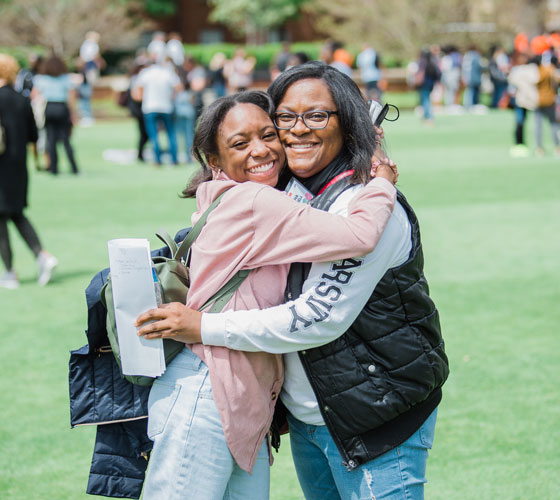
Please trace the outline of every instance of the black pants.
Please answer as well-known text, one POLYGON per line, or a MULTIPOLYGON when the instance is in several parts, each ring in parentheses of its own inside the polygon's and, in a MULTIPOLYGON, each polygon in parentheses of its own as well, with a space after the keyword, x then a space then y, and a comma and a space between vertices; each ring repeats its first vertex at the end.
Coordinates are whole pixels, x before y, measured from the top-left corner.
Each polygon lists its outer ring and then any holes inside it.
POLYGON ((527 109, 524 108, 516 107, 514 111, 516 119, 515 134, 515 145, 521 145, 525 144, 524 139, 524 126, 526 121, 527 115, 527 109))
POLYGON ((8 220, 12 220, 22 237, 37 258, 42 249, 40 241, 36 232, 28 219, 21 213, 19 214, 0 214, 0 256, 7 270, 11 270, 12 268, 13 258, 10 244, 7 224, 8 220))
POLYGON ((58 174, 58 164, 57 143, 62 142, 69 160, 73 174, 77 174, 78 170, 70 142, 71 123, 69 110, 66 103, 54 102, 48 102, 45 111, 45 125, 47 137, 47 145, 46 149, 49 156, 50 165, 49 171, 54 174, 58 174))
POLYGON ((137 154, 139 160, 144 160, 143 154, 144 148, 147 143, 149 139, 145 126, 143 114, 141 110, 141 104, 140 102, 129 99, 127 106, 130 111, 132 115, 137 121, 139 133, 138 152, 138 156, 137 154))
POLYGON ((143 154, 144 148, 147 143, 149 139, 146 129, 143 116, 142 114, 139 116, 135 117, 137 121, 139 133, 138 154, 138 160, 144 160, 143 154))

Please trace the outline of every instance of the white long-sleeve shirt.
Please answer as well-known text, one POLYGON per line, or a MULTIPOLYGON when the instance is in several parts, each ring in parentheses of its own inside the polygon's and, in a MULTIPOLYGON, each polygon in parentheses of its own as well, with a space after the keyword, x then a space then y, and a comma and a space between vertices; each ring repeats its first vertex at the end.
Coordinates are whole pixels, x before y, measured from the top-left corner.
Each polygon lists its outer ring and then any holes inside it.
MULTIPOLYGON (((262 310, 229 311, 217 314, 203 314, 201 326, 203 344, 223 346, 236 350, 255 352, 284 353, 285 376, 281 396, 282 401, 294 416, 303 422, 314 425, 324 425, 314 393, 305 373, 297 352, 329 343, 344 333, 358 316, 379 281, 386 271, 403 263, 408 257, 412 247, 410 222, 402 206, 396 203, 387 227, 374 251, 362 257, 312 264, 309 275, 303 286, 303 293, 297 299, 278 306, 262 310)), ((357 186, 344 192, 330 207, 329 212, 346 216, 349 202, 362 186, 357 186)))

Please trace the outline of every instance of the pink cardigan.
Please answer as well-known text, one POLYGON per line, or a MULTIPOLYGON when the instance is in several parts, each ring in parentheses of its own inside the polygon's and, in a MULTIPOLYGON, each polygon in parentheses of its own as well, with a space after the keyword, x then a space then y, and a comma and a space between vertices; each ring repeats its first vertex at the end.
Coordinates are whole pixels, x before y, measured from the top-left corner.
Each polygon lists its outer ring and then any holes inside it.
MULTIPOLYGON (((389 219, 395 202, 396 192, 392 184, 381 178, 374 180, 354 198, 349 207, 348 217, 336 216, 296 202, 272 187, 251 182, 237 183, 221 173, 216 179, 201 184, 197 191, 197 210, 192 217, 193 224, 220 193, 233 186, 224 196, 220 204, 209 216, 206 224, 192 248, 191 265, 191 285, 187 298, 187 305, 195 309, 199 308, 237 272, 242 269, 253 269, 224 309, 242 310, 266 308, 284 303, 284 291, 290 262, 330 261, 369 253, 378 242, 389 219)), ((252 470, 261 444, 270 427, 276 401, 283 382, 282 356, 259 352, 240 352, 221 347, 196 344, 191 349, 208 365, 214 400, 220 413, 227 444, 238 465, 248 472, 252 470)))

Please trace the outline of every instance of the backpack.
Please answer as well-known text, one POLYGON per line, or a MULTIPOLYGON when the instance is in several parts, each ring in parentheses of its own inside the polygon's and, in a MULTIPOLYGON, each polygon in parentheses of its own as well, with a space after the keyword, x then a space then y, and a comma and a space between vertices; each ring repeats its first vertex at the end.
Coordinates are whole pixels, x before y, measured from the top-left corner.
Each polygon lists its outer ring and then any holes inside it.
MULTIPOLYGON (((163 303, 178 302, 185 303, 190 283, 188 265, 190 258, 190 249, 203 227, 209 214, 219 203, 225 192, 215 199, 179 246, 175 242, 166 231, 160 230, 156 235, 169 247, 172 257, 153 257, 152 262, 160 284, 163 303)), ((127 380, 137 385, 146 386, 151 386, 155 378, 139 375, 123 375, 122 370, 116 324, 111 280, 109 274, 106 282, 100 291, 100 298, 107 311, 106 325, 107 335, 113 353, 122 376, 127 380)), ((242 270, 237 273, 198 310, 203 310, 212 304, 209 313, 220 312, 250 272, 250 270, 242 270)), ((163 339, 164 358, 167 366, 177 354, 183 350, 186 344, 170 339, 163 339)))
POLYGON ((436 63, 431 57, 426 67, 425 72, 426 77, 435 82, 439 81, 441 76, 441 73, 436 63))

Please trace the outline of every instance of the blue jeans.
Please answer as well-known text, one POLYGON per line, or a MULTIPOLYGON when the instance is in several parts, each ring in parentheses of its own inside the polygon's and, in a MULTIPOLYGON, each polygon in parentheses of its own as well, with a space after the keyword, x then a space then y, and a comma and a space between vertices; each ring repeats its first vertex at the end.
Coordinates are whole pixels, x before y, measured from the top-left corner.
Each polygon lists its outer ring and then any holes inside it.
POLYGON ((157 113, 144 113, 144 120, 147 133, 154 149, 155 158, 157 163, 161 165, 161 151, 158 140, 158 131, 157 129, 158 123, 163 123, 167 133, 171 157, 174 164, 178 164, 177 153, 177 146, 175 126, 171 113, 157 113))
POLYGON ((430 98, 432 90, 432 87, 424 88, 420 87, 419 91, 421 108, 422 106, 424 114, 423 118, 426 120, 431 120, 433 117, 431 102, 430 98))
POLYGON ((464 107, 469 108, 475 105, 479 104, 480 85, 476 85, 474 86, 466 86, 463 96, 463 103, 464 107))
POLYGON ((269 467, 268 446, 265 439, 260 450, 252 475, 241 469, 234 460, 227 445, 222 427, 220 415, 215 405, 207 366, 189 348, 185 348, 168 366, 163 376, 155 381, 150 392, 149 405, 148 435, 154 442, 143 490, 143 500, 183 500, 189 498, 200 500, 245 500, 249 499, 264 500, 269 499, 269 467))
POLYGON ((193 144, 195 123, 194 114, 194 108, 192 116, 182 116, 176 115, 175 120, 177 135, 181 135, 184 136, 185 145, 187 162, 189 163, 192 162, 192 157, 191 152, 193 144))
POLYGON ((290 439, 293 458, 301 487, 307 500, 399 500, 420 500, 424 498, 424 489, 426 465, 429 450, 433 445, 437 408, 413 435, 401 445, 349 472, 342 464, 342 458, 326 427, 309 425, 289 416, 290 439))
POLYGON ((491 107, 493 108, 497 108, 502 97, 507 87, 507 82, 494 82, 494 89, 492 95, 491 107))

